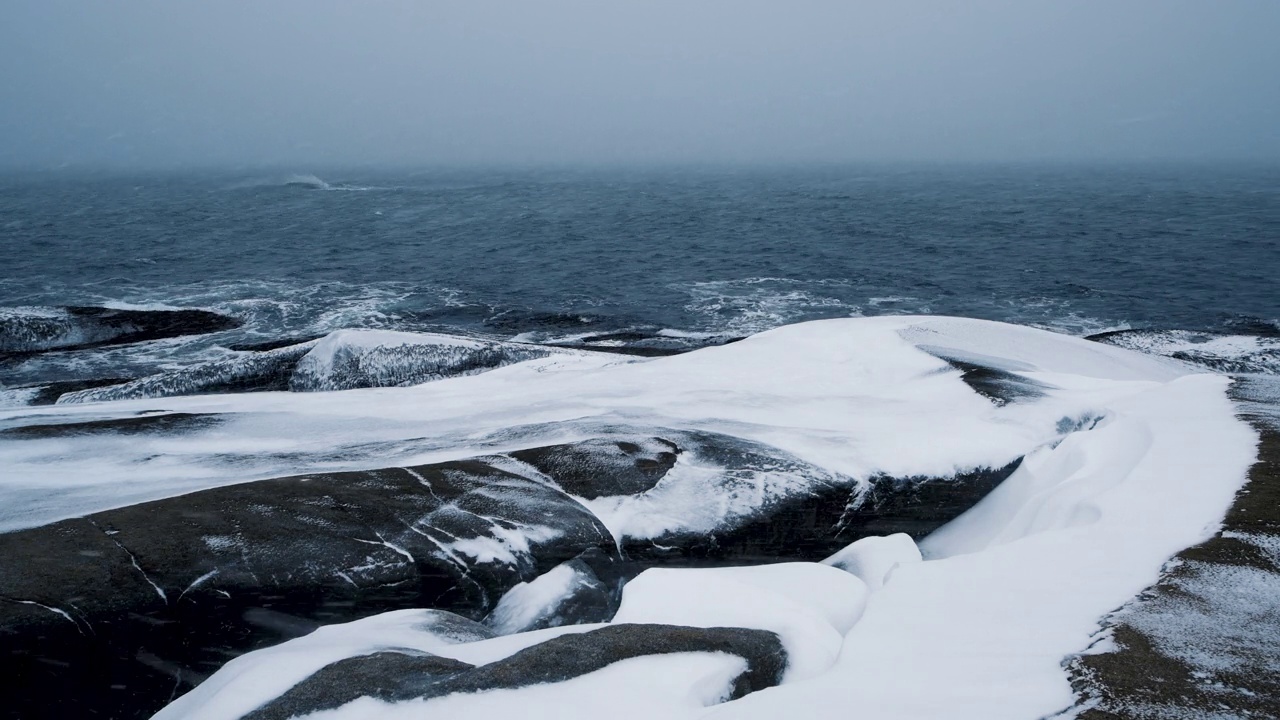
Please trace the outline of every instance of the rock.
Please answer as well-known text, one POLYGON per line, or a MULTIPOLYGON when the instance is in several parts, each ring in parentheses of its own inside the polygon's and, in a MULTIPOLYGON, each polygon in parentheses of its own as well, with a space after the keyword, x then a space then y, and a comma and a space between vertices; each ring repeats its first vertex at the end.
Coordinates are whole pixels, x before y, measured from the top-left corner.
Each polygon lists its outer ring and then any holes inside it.
POLYGON ((1280 338, 1274 326, 1258 323, 1242 323, 1236 327, 1241 334, 1236 335, 1180 330, 1121 330, 1090 335, 1087 339, 1136 351, 1168 357, 1222 373, 1239 374, 1280 374, 1280 338))
POLYGON ((637 494, 650 489, 674 466, 680 449, 675 442, 657 437, 642 437, 625 439, 600 438, 511 452, 510 456, 533 467, 550 478, 567 493, 588 499, 608 496, 637 494))
POLYGON ((318 391, 376 387, 403 386, 486 371, 509 364, 547 355, 550 351, 534 346, 483 341, 443 335, 362 330, 341 330, 318 339, 276 347, 276 343, 265 343, 236 355, 111 386, 63 392, 57 400, 59 404, 203 394, 266 391, 318 391))
POLYGON ((514 453, 512 457, 533 459, 558 484, 565 478, 566 490, 587 500, 588 506, 609 526, 622 545, 625 556, 639 565, 710 566, 730 564, 755 564, 792 560, 820 561, 860 537, 905 533, 918 540, 973 506, 1015 470, 1021 459, 999 468, 978 468, 949 477, 875 477, 862 481, 827 471, 774 447, 718 433, 668 430, 653 434, 610 435, 607 441, 590 441, 514 453), (626 465, 627 455, 609 444, 622 442, 642 449, 633 456, 656 458, 659 446, 671 449, 658 469, 667 468, 660 477, 647 476, 626 465), (592 477, 602 477, 603 491, 632 490, 631 494, 591 496, 592 477), (592 472, 591 468, 620 468, 614 473, 629 480, 616 490, 607 469, 592 472))
POLYGON ((558 566, 530 582, 518 584, 504 594, 494 609, 485 619, 485 624, 499 634, 505 635, 567 625, 606 622, 612 619, 618 608, 623 584, 622 567, 596 547, 581 556, 558 566), (592 564, 612 566, 603 575, 613 581, 602 580, 593 568, 592 564))
POLYGON ((131 381, 131 378, 103 378, 85 380, 56 382, 38 386, 37 390, 30 399, 28 405, 50 405, 55 403, 62 395, 92 389, 123 384, 131 381))
POLYGON ((245 716, 245 720, 280 720, 338 707, 360 697, 373 697, 388 703, 439 697, 457 693, 472 693, 567 681, 627 659, 650 655, 697 652, 732 654, 747 660, 747 669, 733 680, 729 700, 779 684, 788 659, 776 633, 742 628, 697 628, 651 624, 619 624, 581 633, 564 635, 542 642, 501 660, 477 667, 421 653, 383 652, 343 660, 322 669, 275 700, 245 716))
POLYGON ((127 383, 66 393, 57 398, 59 404, 220 393, 287 390, 295 368, 303 357, 316 345, 312 342, 216 360, 177 370, 141 378, 127 383))
POLYGON ((938 356, 961 373, 961 380, 976 392, 998 406, 1003 406, 1012 402, 1043 397, 1048 386, 1006 370, 952 357, 938 356))
POLYGON ((67 423, 22 426, 0 430, 0 437, 28 439, 40 439, 99 434, 119 434, 123 435, 146 434, 171 434, 188 432, 209 427, 223 421, 223 416, 213 414, 166 413, 141 415, 134 417, 67 423))
POLYGON ((484 617, 506 591, 598 546, 605 555, 616 552, 609 532, 578 503, 557 490, 475 461, 416 467, 302 476, 221 487, 0 536, 0 622, 5 638, 0 674, 30 690, 14 701, 20 717, 80 717, 91 709, 119 717, 139 717, 155 711, 178 687, 211 673, 229 658, 320 624, 346 621, 401 607, 446 607, 476 619, 484 617))
POLYGON ((391 649, 341 660, 323 668, 267 705, 244 716, 244 720, 284 720, 338 707, 362 697, 370 697, 386 702, 395 702, 425 697, 431 687, 475 668, 470 664, 417 651, 391 649))
POLYGON ((69 350, 130 343, 188 335, 212 333, 236 328, 242 324, 241 320, 204 310, 128 310, 97 307, 70 306, 62 307, 7 308, 0 311, 0 354, 31 353, 55 350, 69 350))
POLYGON ((405 386, 482 372, 513 363, 546 356, 550 352, 537 346, 476 340, 454 336, 425 333, 410 333, 370 330, 342 330, 327 335, 298 363, 289 382, 289 389, 296 391, 340 390, 367 387, 390 387, 405 386))
POLYGON ((224 347, 230 350, 240 352, 261 352, 279 349, 313 342, 324 337, 323 335, 311 335, 300 337, 288 337, 258 342, 229 344, 224 347))

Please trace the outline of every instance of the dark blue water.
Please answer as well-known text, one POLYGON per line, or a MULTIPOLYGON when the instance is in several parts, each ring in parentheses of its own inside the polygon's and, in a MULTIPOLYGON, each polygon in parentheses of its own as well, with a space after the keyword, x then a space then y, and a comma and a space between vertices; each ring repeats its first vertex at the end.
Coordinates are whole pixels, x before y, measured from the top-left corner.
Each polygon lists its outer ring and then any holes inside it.
MULTIPOLYGON (((631 329, 734 335, 813 318, 890 313, 940 313, 1028 323, 1078 334, 1124 326, 1220 330, 1280 317, 1280 168, 1235 166, 1055 167, 943 167, 916 166, 752 170, 320 172, 321 178, 266 172, 117 176, 49 175, 0 178, 0 305, 118 304, 204 307, 236 314, 249 322, 236 336, 254 338, 356 327, 457 330, 536 338, 631 329)), ((144 362, 173 365, 200 354, 207 345, 174 343, 144 362)), ((118 353, 100 363, 145 361, 118 353)))

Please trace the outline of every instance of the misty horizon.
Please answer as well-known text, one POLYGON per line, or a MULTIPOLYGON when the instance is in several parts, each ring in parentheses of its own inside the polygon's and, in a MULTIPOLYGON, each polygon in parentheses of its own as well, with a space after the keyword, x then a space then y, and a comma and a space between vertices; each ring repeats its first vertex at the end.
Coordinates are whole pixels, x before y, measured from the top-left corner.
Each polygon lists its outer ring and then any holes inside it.
POLYGON ((1145 0, 1122 4, 989 1, 961 6, 938 2, 911 5, 808 3, 792 8, 762 3, 626 3, 604 7, 582 2, 451 7, 400 2, 371 5, 283 2, 263 7, 238 2, 193 6, 146 2, 106 5, 18 0, 0 12, 0 169, 211 167, 317 173, 327 168, 737 166, 817 164, 1280 161, 1280 5, 1246 0, 1210 4, 1145 0))

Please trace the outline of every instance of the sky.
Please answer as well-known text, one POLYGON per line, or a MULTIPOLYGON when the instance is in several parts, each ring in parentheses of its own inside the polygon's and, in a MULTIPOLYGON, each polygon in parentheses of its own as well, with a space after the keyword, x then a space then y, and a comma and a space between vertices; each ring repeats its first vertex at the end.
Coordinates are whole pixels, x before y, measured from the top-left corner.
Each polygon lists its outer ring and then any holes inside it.
POLYGON ((1280 160, 1280 3, 1275 0, 851 0, 445 1, 219 0, 5 0, 0 5, 0 167, 111 167, 685 163, 791 163, 875 161, 1280 160))

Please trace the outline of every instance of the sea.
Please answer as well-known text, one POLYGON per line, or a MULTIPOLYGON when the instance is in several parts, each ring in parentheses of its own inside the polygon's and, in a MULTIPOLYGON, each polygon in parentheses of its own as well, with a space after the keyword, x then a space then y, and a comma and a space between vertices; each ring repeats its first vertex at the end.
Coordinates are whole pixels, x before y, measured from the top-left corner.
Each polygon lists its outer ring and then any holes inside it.
POLYGON ((87 305, 127 308, 203 308, 238 317, 244 324, 233 331, 93 350, 39 354, 0 366, 0 386, 101 377, 138 377, 219 357, 229 344, 315 337, 342 328, 379 328, 594 346, 691 349, 810 319, 891 314, 940 314, 999 320, 1084 336, 1115 330, 1177 331, 1182 342, 1280 336, 1280 167, 1259 165, 917 165, 799 167, 476 169, 260 169, 145 172, 56 171, 0 174, 0 308, 87 305))

